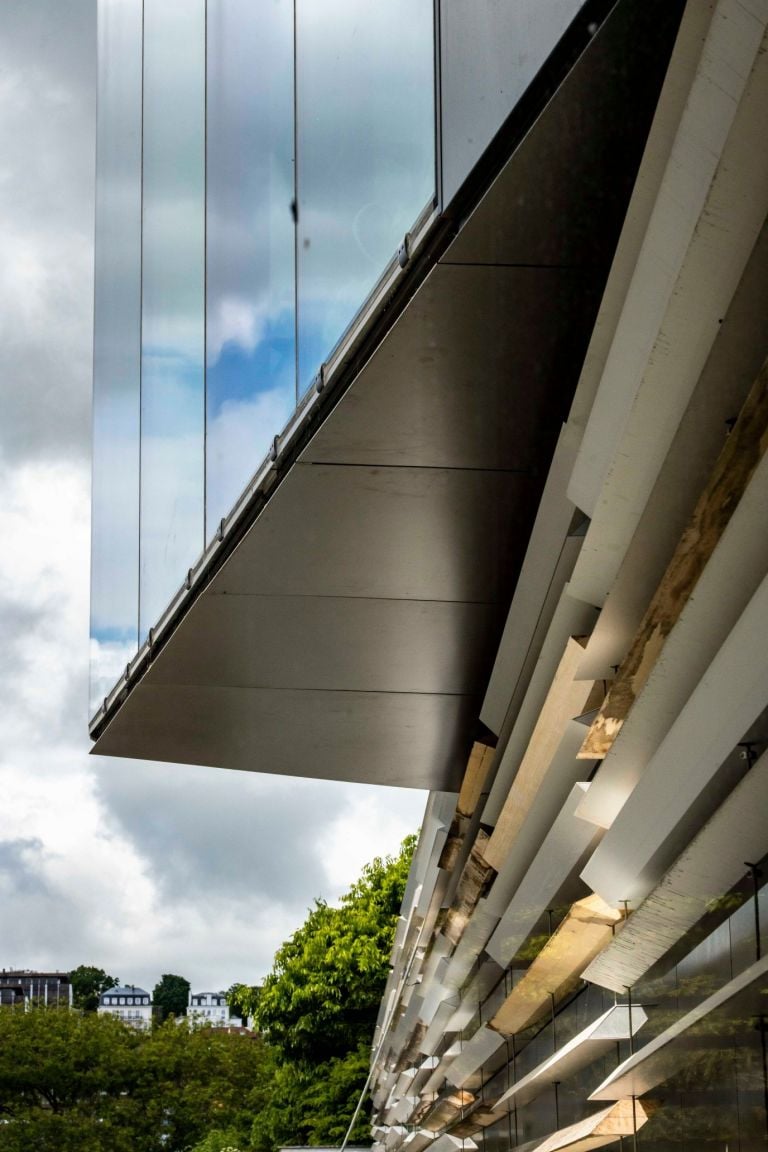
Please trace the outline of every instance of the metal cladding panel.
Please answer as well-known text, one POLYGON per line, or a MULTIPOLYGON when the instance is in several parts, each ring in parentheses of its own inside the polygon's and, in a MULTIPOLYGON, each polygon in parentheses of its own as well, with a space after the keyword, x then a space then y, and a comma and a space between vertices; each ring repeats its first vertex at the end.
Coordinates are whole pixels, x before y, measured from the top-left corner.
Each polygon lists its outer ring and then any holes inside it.
POLYGON ((147 672, 146 683, 155 685, 182 684, 277 688, 460 694, 475 690, 492 644, 499 613, 493 604, 436 601, 330 597, 294 597, 214 594, 201 599, 190 611, 190 628, 182 629, 174 646, 147 672))
POLYGON ((592 889, 609 901, 638 901, 646 897, 724 795, 717 775, 739 741, 763 712, 768 695, 768 657, 764 641, 765 620, 768 616, 768 580, 766 576, 645 769, 644 773, 581 875, 592 889))
MULTIPOLYGON (((575 508, 565 497, 564 492, 580 440, 580 429, 566 423, 562 428, 507 619, 483 704, 481 720, 496 733, 501 733, 515 697, 522 697, 521 681, 538 654, 535 635, 542 627, 547 601, 551 599, 553 613, 562 587, 556 575, 568 541, 568 534, 575 508)), ((574 562, 581 542, 570 541, 574 562)))
POLYGON ((682 609, 616 739, 606 755, 589 792, 579 810, 579 817, 609 828, 640 779, 643 772, 738 619, 768 569, 768 534, 764 531, 768 518, 768 456, 763 457, 696 583, 695 590, 682 609))
POLYGON ((713 21, 631 283, 569 486, 569 497, 593 519, 572 581, 582 598, 601 605, 614 580, 684 412, 764 222, 768 200, 768 162, 763 145, 762 109, 768 96, 768 66, 765 60, 765 15, 757 12, 745 18, 741 5, 735 3, 732 14, 743 23, 739 35, 732 35, 727 17, 713 21))
POLYGON ((457 1087, 461 1087, 470 1076, 479 1068, 502 1046, 506 1043, 505 1037, 483 1025, 472 1037, 467 1043, 462 1046, 462 1052, 453 1062, 448 1069, 446 1075, 449 1082, 457 1087))
POLYGON ((329 596, 451 601, 494 602, 508 597, 509 571, 515 569, 520 535, 526 528, 528 507, 538 487, 532 477, 511 472, 453 469, 300 464, 295 467, 211 586, 211 592, 226 595, 329 596))
POLYGON ((459 990, 465 982, 499 920, 499 916, 488 908, 486 900, 480 899, 449 962, 443 978, 446 987, 459 990))
MULTIPOLYGON (((457 1005, 457 998, 453 998, 443 1002, 438 1008, 420 1046, 420 1052, 426 1055, 432 1055, 445 1036, 457 1005)), ((424 1091, 428 1090, 425 1084, 424 1091)))
MULTIPOLYGON (((544 911, 592 844, 598 841, 601 833, 574 815, 589 785, 578 781, 573 787, 560 813, 544 839, 539 850, 516 890, 486 948, 488 954, 502 966, 508 965, 544 911)), ((489 898, 492 903, 497 886, 505 886, 505 875, 503 870, 495 882, 489 898)), ((517 871, 514 849, 509 861, 510 871, 517 871)))
POLYGON ((303 463, 498 470, 541 470, 542 432, 545 428, 550 452, 560 428, 551 429, 553 410, 565 413, 573 379, 573 340, 584 342, 586 326, 597 307, 597 288, 593 268, 517 267, 446 262, 437 264, 335 410, 327 418, 300 457, 303 463), (537 337, 546 329, 546 340, 537 337))
POLYGON ((709 476, 723 444, 723 431, 742 405, 761 368, 766 353, 764 301, 768 296, 768 226, 764 226, 738 289, 721 323, 711 352, 618 573, 587 646, 579 674, 587 678, 611 677, 613 665, 620 664, 709 476))
POLYGON ((461 740, 477 710, 477 702, 468 697, 410 694, 175 686, 154 687, 140 684, 121 715, 120 731, 109 729, 95 746, 98 754, 125 755, 127 747, 135 757, 323 779, 374 782, 398 787, 437 788, 452 784, 458 789, 466 759, 461 740))
POLYGON ((524 696, 502 755, 500 764, 483 811, 483 822, 492 825, 497 823, 544 704, 566 644, 571 636, 586 635, 592 630, 598 610, 569 597, 567 583, 563 590, 540 650, 532 676, 528 682, 524 696))
POLYGON ((631 1009, 624 1005, 615 1005, 562 1047, 510 1087, 498 1101, 494 1107, 502 1112, 523 1106, 535 1098, 555 1081, 566 1081, 578 1071, 597 1060, 600 1056, 614 1049, 619 1041, 627 1040, 639 1030, 647 1020, 647 1015, 640 1004, 631 1009))

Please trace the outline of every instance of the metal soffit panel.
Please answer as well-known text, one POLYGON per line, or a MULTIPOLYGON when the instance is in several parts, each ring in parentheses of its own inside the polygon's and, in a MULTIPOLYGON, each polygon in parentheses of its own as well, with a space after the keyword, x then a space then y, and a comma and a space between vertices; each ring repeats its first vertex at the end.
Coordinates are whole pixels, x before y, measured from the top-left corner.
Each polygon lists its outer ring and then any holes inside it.
POLYGON ((131 708, 122 710, 120 727, 111 726, 99 740, 95 751, 107 755, 124 755, 127 746, 133 757, 226 767, 232 769, 430 789, 458 786, 465 756, 462 739, 478 706, 474 697, 405 693, 329 692, 174 685, 154 687, 141 682, 133 692, 131 708))
POLYGON ((174 684, 330 690, 461 694, 474 692, 492 652, 499 611, 494 604, 435 601, 328 597, 229 595, 210 595, 202 598, 190 611, 190 627, 181 629, 176 641, 148 672, 144 682, 153 686, 174 684))
POLYGON ((302 454, 301 462, 512 470, 541 469, 541 435, 556 410, 564 420, 573 387, 573 365, 598 302, 594 273, 576 269, 441 265, 434 268, 388 336, 302 454))
POLYGON ((266 507, 260 519, 210 586, 213 593, 366 597, 450 601, 494 602, 505 599, 536 488, 533 478, 509 472, 485 472, 461 469, 387 468, 297 464, 266 507))

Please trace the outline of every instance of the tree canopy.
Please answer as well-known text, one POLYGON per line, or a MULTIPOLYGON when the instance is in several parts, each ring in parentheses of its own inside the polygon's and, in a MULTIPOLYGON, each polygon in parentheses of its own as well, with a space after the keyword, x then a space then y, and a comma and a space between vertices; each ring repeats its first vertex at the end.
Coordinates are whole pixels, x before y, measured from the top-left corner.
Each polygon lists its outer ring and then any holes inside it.
MULTIPOLYGON (((336 907, 317 900, 303 925, 276 953, 273 967, 252 1007, 257 1026, 262 1029, 275 1060, 271 1095, 254 1120, 253 1147, 270 1148, 288 1144, 341 1143, 368 1075, 370 1047, 379 1006, 389 972, 389 960, 416 837, 408 837, 397 857, 373 860, 336 907)), ((352 1139, 367 1142, 370 1138, 368 1116, 362 1109, 352 1139)))
POLYGON ((190 982, 181 976, 173 974, 163 974, 160 980, 153 990, 152 1000, 159 1018, 165 1021, 169 1016, 178 1017, 186 1015, 189 1000, 190 982))
POLYGON ((242 983, 234 983, 226 993, 226 1000, 232 1014, 242 1020, 243 1024, 254 1012, 261 990, 261 985, 249 985, 242 983))
POLYGON ((102 969, 94 966, 80 965, 70 973, 73 995, 73 1002, 76 1007, 86 1011, 97 1011, 101 994, 110 988, 115 987, 119 984, 119 979, 111 976, 102 969))
POLYGON ((384 986, 389 973, 389 960, 415 839, 409 837, 398 858, 372 861, 336 908, 318 899, 301 928, 276 952, 273 970, 266 978, 254 1007, 255 1020, 282 1059, 312 1065, 356 1051, 361 1042, 370 1042, 384 986))
POLYGON ((28 1011, 0 1010, 0 1136, 0 1152, 174 1152, 187 1150, 213 1130, 224 1127, 247 1150, 253 1115, 260 1107, 273 1065, 259 1036, 234 1035, 208 1028, 193 1030, 172 1020, 150 1032, 138 1032, 108 1014, 72 1012, 65 1008, 37 1007, 28 1011))

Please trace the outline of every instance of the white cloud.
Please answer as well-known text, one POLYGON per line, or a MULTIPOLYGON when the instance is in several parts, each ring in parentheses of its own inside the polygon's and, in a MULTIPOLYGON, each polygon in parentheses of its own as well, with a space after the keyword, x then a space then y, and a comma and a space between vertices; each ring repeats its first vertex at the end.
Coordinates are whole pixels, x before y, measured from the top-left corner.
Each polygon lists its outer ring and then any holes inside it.
POLYGON ((365 787, 349 792, 346 803, 319 842, 326 877, 336 896, 341 895, 349 884, 350 874, 359 874, 365 864, 377 857, 396 855, 400 844, 407 835, 418 831, 426 799, 426 793, 408 790, 365 787))
POLYGON ((294 409, 294 394, 285 390, 273 389, 260 392, 246 400, 226 400, 208 425, 206 450, 208 462, 207 500, 209 512, 209 524, 214 524, 229 511, 265 456, 275 434, 283 429, 294 409))
POLYGON ((252 354, 263 337, 265 331, 267 315, 266 306, 260 307, 246 297, 229 294, 217 299, 215 308, 209 312, 207 319, 207 355, 209 365, 215 364, 218 359, 225 344, 233 343, 248 355, 252 354))

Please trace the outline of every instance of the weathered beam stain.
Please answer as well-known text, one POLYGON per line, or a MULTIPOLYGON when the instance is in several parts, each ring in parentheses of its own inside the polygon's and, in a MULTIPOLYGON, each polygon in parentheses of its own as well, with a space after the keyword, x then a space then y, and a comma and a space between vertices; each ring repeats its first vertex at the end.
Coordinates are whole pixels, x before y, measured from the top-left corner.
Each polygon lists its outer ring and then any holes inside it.
POLYGON ((764 364, 745 401, 738 418, 720 453, 707 484, 648 607, 630 648, 584 741, 578 757, 587 759, 603 759, 610 750, 659 657, 666 641, 731 518, 768 446, 768 359, 764 364))

